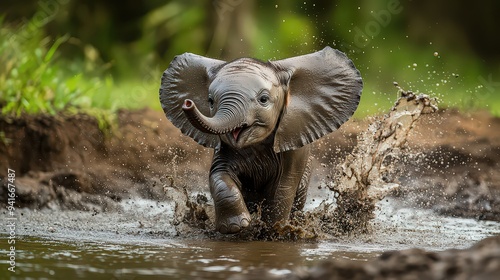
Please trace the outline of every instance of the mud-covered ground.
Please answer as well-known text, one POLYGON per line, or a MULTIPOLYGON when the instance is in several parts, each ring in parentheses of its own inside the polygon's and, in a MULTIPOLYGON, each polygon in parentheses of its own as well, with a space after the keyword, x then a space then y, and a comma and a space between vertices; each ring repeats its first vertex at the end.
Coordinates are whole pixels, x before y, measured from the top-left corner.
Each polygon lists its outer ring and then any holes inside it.
POLYGON ((409 160, 406 167, 409 172, 402 180, 405 186, 399 195, 408 199, 404 200, 422 207, 431 208, 439 213, 456 217, 465 217, 486 220, 500 221, 500 119, 491 117, 487 112, 480 112, 469 114, 462 114, 455 110, 448 110, 436 116, 424 116, 424 120, 418 125, 412 140, 416 150, 422 151, 422 156, 416 159, 409 160))
MULTIPOLYGON (((91 212, 93 216, 105 212, 121 211, 125 201, 132 201, 138 197, 157 202, 175 201, 171 223, 175 227, 174 234, 179 235, 199 229, 205 237, 212 238, 213 226, 210 202, 205 195, 194 193, 207 191, 207 175, 212 151, 201 147, 170 124, 160 112, 145 109, 138 111, 119 111, 117 129, 109 135, 101 131, 96 120, 86 115, 58 116, 28 116, 18 119, 0 119, 0 175, 1 179, 0 204, 8 204, 8 173, 15 174, 16 206, 34 209, 81 210, 91 212)), ((482 220, 500 221, 500 120, 482 112, 463 114, 451 108, 431 114, 422 115, 409 135, 406 144, 383 157, 385 165, 391 168, 386 177, 380 177, 380 182, 399 183, 400 187, 389 195, 407 207, 425 208, 445 216, 472 218, 482 220)), ((444 266, 449 266, 445 276, 461 275, 453 264, 481 259, 479 270, 471 270, 469 275, 476 275, 492 261, 493 273, 497 273, 500 268, 499 256, 489 252, 488 246, 478 245, 469 250, 439 254, 430 253, 420 250, 387 253, 368 265, 333 262, 290 276, 299 279, 323 279, 321 275, 343 275, 348 279, 369 279, 378 273, 395 276, 416 267, 437 269, 434 275, 441 273, 444 266), (392 260, 408 259, 405 265, 392 260), (386 274, 396 267, 400 267, 394 274, 386 274)), ((351 120, 338 131, 314 144, 314 170, 309 193, 317 206, 322 200, 342 200, 331 189, 339 189, 331 184, 340 170, 338 166, 350 154, 369 125, 382 117, 376 117, 365 120, 351 120)), ((239 237, 249 239, 283 239, 287 240, 321 238, 323 234, 335 235, 343 232, 331 225, 347 225, 338 221, 345 220, 329 212, 329 204, 325 203, 303 213, 295 213, 290 223, 270 228, 259 221, 257 212, 250 230, 243 232, 239 237)), ((354 217, 358 214, 345 211, 341 217, 354 217)), ((498 248, 500 243, 496 239, 489 242, 498 248)), ((388 128, 404 126, 397 121, 388 128)), ((130 223, 139 223, 140 228, 144 227, 140 219, 130 223)), ((366 211, 361 204, 360 213, 366 211)))
MULTIPOLYGON (((3 132, 0 143, 0 178, 6 179, 8 168, 15 170, 16 178, 17 207, 83 210, 98 212, 114 209, 120 200, 136 196, 156 200, 168 199, 164 186, 186 187, 189 192, 199 190, 206 191, 207 175, 211 157, 211 150, 201 147, 170 124, 161 112, 145 109, 138 111, 121 111, 118 115, 118 129, 111 135, 106 135, 99 129, 96 121, 88 116, 80 115, 51 117, 47 116, 29 116, 19 119, 0 119, 0 128, 3 132)), ((402 197, 410 205, 432 209, 444 215, 500 221, 500 119, 483 112, 465 114, 449 108, 430 115, 423 115, 410 135, 402 157, 395 158, 398 177, 402 187, 394 195, 402 197)), ((357 135, 366 129, 371 120, 351 120, 334 133, 314 144, 314 173, 310 188, 325 188, 336 171, 335 166, 342 161, 355 145, 357 135)), ((0 191, 0 203, 7 203, 7 181, 3 179, 0 191)))

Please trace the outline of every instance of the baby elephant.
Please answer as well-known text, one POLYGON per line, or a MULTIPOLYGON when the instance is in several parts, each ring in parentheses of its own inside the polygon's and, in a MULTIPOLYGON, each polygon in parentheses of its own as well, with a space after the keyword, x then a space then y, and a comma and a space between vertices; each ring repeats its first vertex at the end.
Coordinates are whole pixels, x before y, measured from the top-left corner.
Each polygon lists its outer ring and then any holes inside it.
POLYGON ((204 146, 214 148, 214 154, 209 177, 209 185, 216 212, 216 229, 222 233, 236 233, 248 226, 251 219, 249 210, 254 211, 258 205, 262 206, 262 219, 271 224, 288 219, 292 210, 300 210, 304 207, 310 175, 310 143, 335 130, 352 116, 358 105, 363 85, 359 72, 343 52, 328 47, 314 53, 281 60, 264 62, 249 58, 242 58, 227 62, 187 53, 175 57, 163 74, 160 89, 160 101, 167 118, 185 134, 204 146))

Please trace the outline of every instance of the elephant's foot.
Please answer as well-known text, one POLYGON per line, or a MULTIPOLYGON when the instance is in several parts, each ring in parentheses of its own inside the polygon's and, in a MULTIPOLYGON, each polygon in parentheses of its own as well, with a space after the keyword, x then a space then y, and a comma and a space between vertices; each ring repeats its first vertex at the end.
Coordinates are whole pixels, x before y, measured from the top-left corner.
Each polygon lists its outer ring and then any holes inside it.
POLYGON ((249 226, 251 219, 250 214, 245 204, 245 202, 238 186, 231 177, 230 175, 213 173, 210 178, 210 189, 214 201, 215 211, 215 222, 216 230, 224 234, 236 233, 249 226))
POLYGON ((244 228, 248 227, 250 223, 251 219, 250 215, 248 211, 243 212, 236 215, 220 215, 216 217, 216 229, 221 233, 225 234, 238 233, 244 228))
POLYGON ((243 198, 239 192, 235 192, 232 196, 223 197, 225 198, 220 200, 215 199, 216 221, 216 228, 220 233, 227 234, 236 233, 249 226, 251 219, 250 214, 244 202, 243 198))

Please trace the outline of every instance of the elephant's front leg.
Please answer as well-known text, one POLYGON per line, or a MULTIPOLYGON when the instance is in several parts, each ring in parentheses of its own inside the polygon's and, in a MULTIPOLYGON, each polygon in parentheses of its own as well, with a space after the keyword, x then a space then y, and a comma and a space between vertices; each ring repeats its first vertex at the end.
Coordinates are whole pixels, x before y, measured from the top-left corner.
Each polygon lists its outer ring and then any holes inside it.
POLYGON ((210 174, 210 189, 212 197, 214 201, 216 218, 216 229, 222 233, 236 233, 249 225, 251 218, 240 190, 240 186, 227 173, 217 172, 210 174))

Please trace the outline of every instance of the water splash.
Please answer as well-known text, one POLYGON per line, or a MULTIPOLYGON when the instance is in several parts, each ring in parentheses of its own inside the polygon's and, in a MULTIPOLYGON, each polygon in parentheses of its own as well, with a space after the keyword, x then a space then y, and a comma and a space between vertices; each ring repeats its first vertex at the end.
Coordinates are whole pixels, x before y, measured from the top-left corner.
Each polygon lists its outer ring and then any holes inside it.
POLYGON ((358 136, 358 143, 351 154, 347 156, 344 162, 337 167, 337 171, 331 189, 336 193, 337 203, 333 216, 338 218, 338 225, 341 232, 366 231, 370 220, 374 218, 373 212, 375 208, 375 204, 388 194, 398 189, 399 185, 394 178, 397 169, 394 164, 406 142, 410 132, 421 115, 437 111, 436 101, 428 96, 423 94, 417 95, 413 92, 404 90, 395 83, 398 88, 399 98, 388 114, 372 123, 365 132, 358 136))

